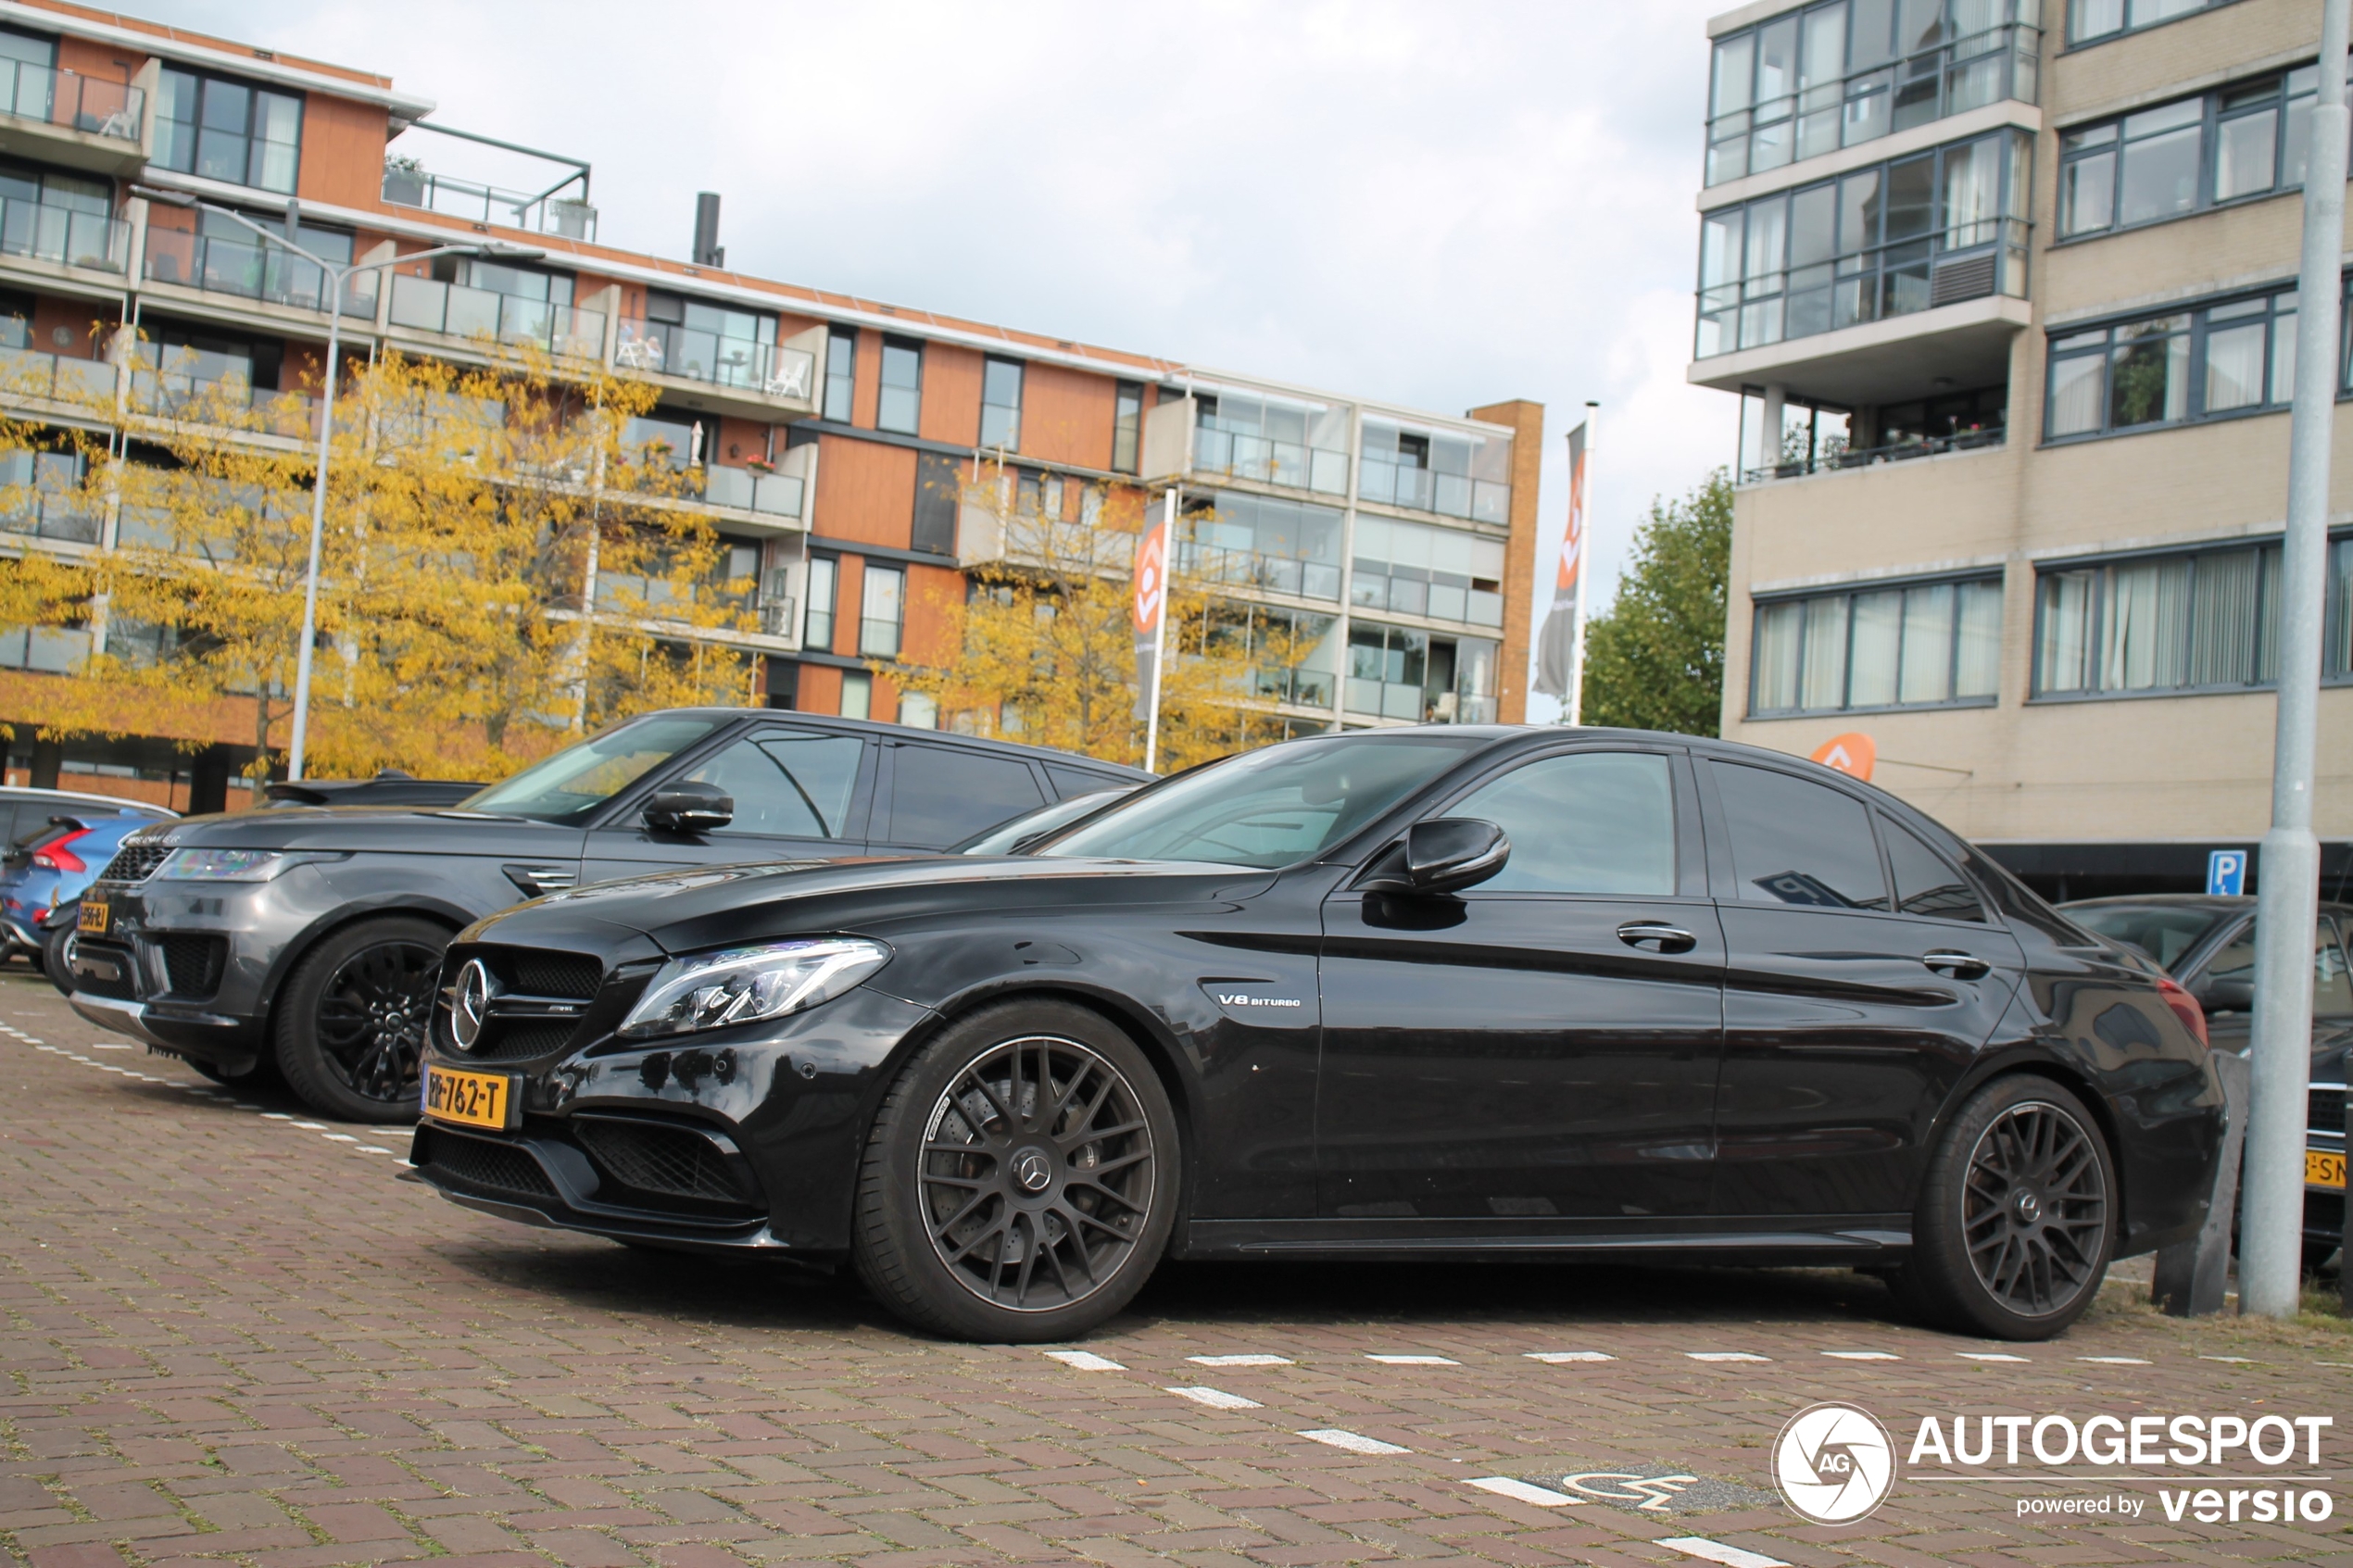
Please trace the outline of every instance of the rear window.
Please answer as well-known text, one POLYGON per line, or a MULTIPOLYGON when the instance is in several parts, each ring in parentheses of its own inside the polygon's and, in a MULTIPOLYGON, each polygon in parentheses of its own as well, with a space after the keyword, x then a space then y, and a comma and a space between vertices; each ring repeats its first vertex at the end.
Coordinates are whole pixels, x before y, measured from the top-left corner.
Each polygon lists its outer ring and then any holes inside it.
POLYGON ((891 777, 891 843, 937 849, 951 845, 1046 803, 1027 762, 964 748, 905 743, 895 748, 891 777))
POLYGON ((2208 909, 2180 907, 2121 905, 2070 908, 2063 911, 2067 919, 2096 935, 2135 947, 2170 972, 2176 972, 2182 961, 2231 916, 2208 909))

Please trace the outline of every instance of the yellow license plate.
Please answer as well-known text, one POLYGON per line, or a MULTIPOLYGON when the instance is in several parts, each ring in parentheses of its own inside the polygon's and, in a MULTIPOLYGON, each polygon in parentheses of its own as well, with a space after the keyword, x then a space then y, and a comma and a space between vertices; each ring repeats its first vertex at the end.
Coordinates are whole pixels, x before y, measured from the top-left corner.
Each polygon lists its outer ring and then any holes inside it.
POLYGON ((428 1063, 423 1067, 422 1113, 444 1122, 497 1130, 510 1128, 517 1079, 511 1075, 451 1070, 428 1063))
POLYGON ((109 906, 105 902, 85 899, 81 903, 77 918, 78 932, 93 934, 104 934, 107 929, 109 918, 109 906))
POLYGON ((2308 1185, 2344 1188, 2347 1184, 2347 1156, 2344 1152, 2307 1149, 2305 1177, 2308 1185))

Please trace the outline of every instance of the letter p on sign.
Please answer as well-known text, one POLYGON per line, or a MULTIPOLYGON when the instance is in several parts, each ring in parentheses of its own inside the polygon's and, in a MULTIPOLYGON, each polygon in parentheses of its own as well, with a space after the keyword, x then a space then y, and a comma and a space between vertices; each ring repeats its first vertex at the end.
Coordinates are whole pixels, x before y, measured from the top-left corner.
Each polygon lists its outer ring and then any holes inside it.
POLYGON ((2239 897, 2243 892, 2248 855, 2244 849, 2213 850, 2209 855, 2206 892, 2209 896, 2239 897))

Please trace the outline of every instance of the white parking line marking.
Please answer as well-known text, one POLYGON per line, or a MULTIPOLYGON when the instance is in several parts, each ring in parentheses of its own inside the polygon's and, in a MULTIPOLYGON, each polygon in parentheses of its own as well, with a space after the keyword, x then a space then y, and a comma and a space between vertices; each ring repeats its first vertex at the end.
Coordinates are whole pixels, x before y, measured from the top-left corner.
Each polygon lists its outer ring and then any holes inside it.
POLYGON ((1543 1351, 1524 1353, 1525 1358, 1553 1364, 1609 1361, 1617 1359, 1610 1354, 1590 1350, 1572 1350, 1568 1351, 1543 1351))
POLYGON ((1090 1351, 1077 1350, 1054 1350, 1044 1352, 1048 1357, 1074 1369, 1089 1372, 1127 1370, 1123 1364, 1090 1351))
POLYGON ((2012 1354, 2001 1353, 1982 1353, 1957 1352, 1957 1358, 1980 1361, 2025 1363, 2029 1361, 2031 1358, 2012 1354))
POLYGON ((1755 1353, 1733 1351, 1714 1352, 1684 1352, 1688 1359, 1711 1362, 1769 1362, 1770 1358, 1755 1353))
POLYGON ((1297 1436, 1353 1452, 1368 1455, 1389 1455, 1410 1453, 1409 1449, 1340 1429, 1316 1429, 1298 1432, 1297 1436))
POLYGON ((390 1155, 394 1153, 392 1149, 371 1145, 357 1145, 357 1150, 363 1153, 384 1155, 390 1155))
POLYGON ((1901 1356, 1890 1352, 1869 1350, 1826 1350, 1819 1353, 1827 1358, 1855 1361, 1901 1361, 1901 1356))
POLYGON ((321 1135, 328 1140, 353 1144, 357 1144, 359 1140, 353 1135, 338 1133, 329 1132, 321 1135))
POLYGON ((1724 1568, 1792 1568, 1781 1560, 1702 1537, 1662 1537, 1654 1543, 1696 1558, 1724 1565, 1724 1568))
POLYGON ((2202 1355, 2198 1359, 2211 1361, 2238 1364, 2252 1364, 2254 1358, 2237 1356, 2202 1355))
POLYGON ((294 1123, 295 1126, 305 1130, 321 1131, 326 1131, 325 1124, 313 1122, 298 1122, 294 1123))
POLYGON ((1437 1365, 1454 1366, 1462 1363, 1452 1359, 1430 1354, 1369 1354, 1365 1358, 1378 1363, 1391 1365, 1437 1365))
POLYGON ((1224 1355, 1201 1355, 1187 1357, 1188 1361, 1196 1364, 1217 1367, 1290 1365, 1294 1363, 1290 1358, 1271 1354, 1256 1353, 1224 1355))
POLYGON ((262 1112, 263 1119, 290 1122, 294 1120, 290 1114, 282 1112, 262 1112))
POLYGON ((112 1051, 120 1050, 130 1050, 133 1048, 131 1045, 122 1043, 94 1042, 89 1048, 112 1051))
POLYGON ((1207 1386, 1170 1386, 1164 1390, 1200 1404, 1219 1410, 1247 1410, 1263 1408, 1260 1402, 1207 1386))
POLYGON ((2148 1365, 2152 1364, 2149 1361, 2140 1358, 2115 1356, 2087 1356, 2076 1358, 2079 1361, 2098 1364, 2131 1365, 2148 1365))
POLYGON ((1579 1506, 1583 1500, 1514 1478, 1499 1476, 1471 1479, 1467 1484, 1492 1493, 1540 1507, 1579 1506))

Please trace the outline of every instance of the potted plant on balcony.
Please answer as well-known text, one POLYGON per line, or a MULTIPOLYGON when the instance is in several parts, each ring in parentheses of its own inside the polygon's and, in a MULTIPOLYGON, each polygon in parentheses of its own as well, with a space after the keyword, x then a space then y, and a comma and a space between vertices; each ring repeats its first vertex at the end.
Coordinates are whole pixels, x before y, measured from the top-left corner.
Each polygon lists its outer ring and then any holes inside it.
POLYGON ((424 207, 424 171, 418 158, 403 156, 389 156, 385 160, 382 198, 388 203, 414 207, 424 207))

